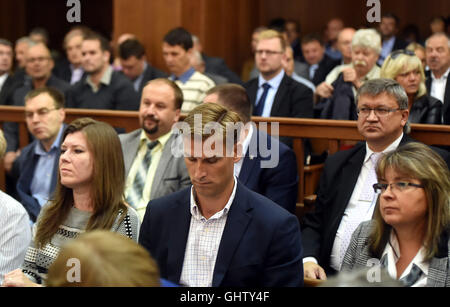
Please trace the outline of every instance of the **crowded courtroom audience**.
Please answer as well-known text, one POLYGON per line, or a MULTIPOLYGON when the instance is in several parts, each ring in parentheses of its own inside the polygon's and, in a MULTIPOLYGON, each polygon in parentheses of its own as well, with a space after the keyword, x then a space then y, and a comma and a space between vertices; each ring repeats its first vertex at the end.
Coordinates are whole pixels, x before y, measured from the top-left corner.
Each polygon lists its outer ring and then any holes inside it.
POLYGON ((183 102, 183 94, 178 86, 172 80, 159 78, 151 81, 144 87, 139 112, 139 124, 141 128, 126 134, 119 135, 124 156, 126 183, 125 195, 127 201, 138 213, 142 221, 149 201, 177 191, 190 185, 190 179, 183 158, 174 156, 171 151, 178 137, 176 134, 172 133, 172 127, 179 119, 183 102))
MULTIPOLYGON (((27 22, 17 14, 11 14, 18 26, 0 28, 0 287, 228 287, 269 288, 315 286, 365 286, 450 287, 449 253, 450 209, 450 16, 438 16, 446 5, 422 3, 417 21, 415 9, 392 2, 376 13, 374 8, 361 18, 345 13, 351 1, 317 1, 305 7, 304 1, 255 1, 250 5, 240 1, 178 1, 169 5, 163 0, 145 1, 110 0, 114 14, 97 16, 95 4, 83 5, 82 22, 63 23, 39 13, 27 22)), ((26 0, 27 17, 37 5, 26 0)))

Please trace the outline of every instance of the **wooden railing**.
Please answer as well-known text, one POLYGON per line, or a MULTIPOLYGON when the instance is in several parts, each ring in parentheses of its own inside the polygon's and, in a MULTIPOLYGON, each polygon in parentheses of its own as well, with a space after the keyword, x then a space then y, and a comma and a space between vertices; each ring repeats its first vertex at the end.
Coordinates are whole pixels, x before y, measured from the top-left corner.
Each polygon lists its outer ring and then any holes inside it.
MULTIPOLYGON (((337 152, 339 150, 341 142, 345 140, 352 141, 356 141, 363 140, 362 136, 358 133, 355 121, 322 120, 316 119, 272 118, 253 117, 252 120, 256 123, 267 122, 270 133, 271 123, 279 123, 279 136, 293 137, 293 148, 296 154, 299 177, 299 190, 298 201, 303 203, 303 198, 305 193, 305 174, 316 171, 320 172, 320 169, 315 170, 316 166, 304 166, 305 159, 303 145, 304 140, 308 138, 314 140, 321 140, 326 143, 326 147, 330 154, 337 152)), ((118 111, 100 110, 66 109, 66 118, 65 122, 69 123, 73 120, 80 117, 89 117, 109 123, 113 126, 123 128, 127 133, 139 128, 138 111, 118 111)), ((436 125, 411 124, 411 136, 416 139, 426 144, 433 145, 445 145, 450 146, 450 126, 436 125)), ((24 107, 0 106, 0 123, 5 121, 18 122, 20 134, 20 147, 27 145, 29 141, 24 115, 24 107)), ((0 165, 0 188, 4 190, 4 174, 2 162, 0 165)), ((309 182, 306 185, 309 193, 314 187, 308 186, 309 182)))

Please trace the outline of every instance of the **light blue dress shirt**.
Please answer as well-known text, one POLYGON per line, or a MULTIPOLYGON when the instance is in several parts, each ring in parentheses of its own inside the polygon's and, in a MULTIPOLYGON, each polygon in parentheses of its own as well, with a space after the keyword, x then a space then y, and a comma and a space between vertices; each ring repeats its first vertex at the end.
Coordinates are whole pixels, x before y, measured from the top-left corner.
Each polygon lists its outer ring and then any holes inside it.
POLYGON ((39 157, 34 173, 30 188, 31 194, 39 203, 42 207, 49 199, 50 195, 51 183, 54 170, 55 159, 56 159, 58 154, 58 150, 63 132, 64 130, 62 125, 56 139, 47 153, 39 141, 36 145, 34 151, 39 157))

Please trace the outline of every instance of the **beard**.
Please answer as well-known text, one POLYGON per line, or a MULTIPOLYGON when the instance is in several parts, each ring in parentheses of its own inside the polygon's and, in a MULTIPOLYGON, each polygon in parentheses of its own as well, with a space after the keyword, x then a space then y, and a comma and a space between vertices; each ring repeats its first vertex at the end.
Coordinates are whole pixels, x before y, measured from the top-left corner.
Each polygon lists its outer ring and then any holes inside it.
POLYGON ((143 130, 148 134, 153 134, 157 132, 158 130, 158 125, 159 121, 156 117, 152 116, 148 116, 144 118, 141 125, 143 130), (151 128, 146 127, 145 124, 145 120, 151 120, 155 122, 155 126, 151 128))

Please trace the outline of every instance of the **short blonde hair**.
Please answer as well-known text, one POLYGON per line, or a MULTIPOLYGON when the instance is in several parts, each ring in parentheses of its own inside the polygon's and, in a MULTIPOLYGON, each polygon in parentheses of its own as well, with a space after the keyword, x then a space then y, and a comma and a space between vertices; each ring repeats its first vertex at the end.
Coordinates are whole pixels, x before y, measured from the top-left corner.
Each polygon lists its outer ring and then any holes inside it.
POLYGON ((98 287, 139 287, 160 286, 159 271, 155 261, 151 257, 147 250, 132 240, 120 234, 102 230, 97 230, 82 234, 76 239, 72 241, 62 248, 57 257, 49 269, 46 282, 46 285, 52 287, 71 287, 75 286, 98 287), (79 261, 80 266, 79 281, 74 282, 70 282, 67 277, 70 273, 69 270, 73 270, 73 266, 68 266, 70 259, 75 259, 79 261))
POLYGON ((0 128, 0 158, 4 158, 3 157, 6 151, 7 143, 6 144, 6 139, 4 137, 3 132, 0 128))
POLYGON ((415 55, 403 54, 397 54, 395 58, 396 59, 392 58, 392 52, 386 59, 383 64, 381 68, 380 75, 381 78, 387 78, 395 80, 398 75, 407 72, 418 70, 420 74, 421 79, 418 91, 415 97, 419 98, 427 93, 425 82, 425 76, 424 71, 421 60, 415 55))
POLYGON ((352 48, 356 47, 360 47, 372 49, 374 51, 378 54, 380 54, 381 50, 381 37, 377 31, 373 29, 361 29, 357 31, 356 31, 352 39, 352 48))
POLYGON ((285 39, 281 33, 275 30, 269 29, 270 30, 265 30, 258 34, 258 41, 263 40, 278 38, 280 41, 281 48, 284 53, 285 50, 287 45, 285 39))

